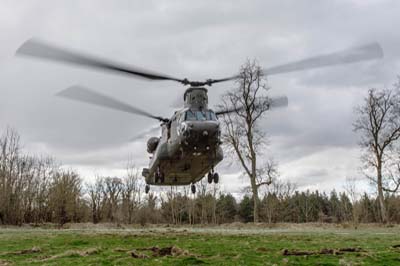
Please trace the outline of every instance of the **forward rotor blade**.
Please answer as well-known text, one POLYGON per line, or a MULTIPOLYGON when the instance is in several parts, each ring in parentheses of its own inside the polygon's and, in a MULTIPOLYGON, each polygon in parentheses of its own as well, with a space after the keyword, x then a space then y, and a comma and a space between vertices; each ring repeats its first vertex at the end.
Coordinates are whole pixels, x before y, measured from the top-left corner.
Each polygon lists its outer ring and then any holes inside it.
POLYGON ((235 75, 230 77, 218 79, 211 79, 207 81, 211 84, 222 82, 233 80, 240 78, 240 75, 235 75))
POLYGON ((75 85, 64 90, 58 93, 57 96, 65 97, 66 98, 87 103, 112 109, 134 114, 156 119, 160 121, 164 122, 168 121, 168 119, 153 115, 147 112, 105 95, 98 93, 87 88, 75 85))
POLYGON ((383 51, 381 47, 377 42, 349 49, 328 54, 320 55, 306 59, 301 60, 286 64, 276 66, 265 69, 264 72, 265 75, 272 75, 303 70, 337 65, 346 64, 369 60, 377 59, 383 57, 383 51))
POLYGON ((181 82, 184 81, 170 76, 147 70, 132 66, 129 66, 92 56, 58 47, 42 41, 34 39, 30 39, 23 44, 16 52, 16 55, 20 55, 38 58, 53 61, 70 64, 93 68, 102 70, 128 74, 143 78, 150 80, 169 80, 181 82))
POLYGON ((160 125, 155 125, 147 129, 140 132, 132 138, 131 137, 130 142, 133 142, 141 139, 151 134, 157 132, 155 131, 160 130, 160 125))
MULTIPOLYGON (((288 106, 288 98, 285 96, 278 96, 280 97, 275 97, 269 98, 269 109, 272 109, 286 107, 288 106)), ((215 113, 217 116, 220 115, 228 114, 229 113, 242 111, 244 108, 244 106, 241 107, 225 110, 216 111, 215 113)))

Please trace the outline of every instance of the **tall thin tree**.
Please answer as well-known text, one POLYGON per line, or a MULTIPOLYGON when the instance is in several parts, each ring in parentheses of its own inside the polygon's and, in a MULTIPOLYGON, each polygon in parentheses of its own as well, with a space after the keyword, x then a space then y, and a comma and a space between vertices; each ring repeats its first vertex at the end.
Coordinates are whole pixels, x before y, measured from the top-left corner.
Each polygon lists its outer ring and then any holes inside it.
POLYGON ((255 61, 251 62, 249 61, 241 67, 240 76, 237 80, 237 88, 234 90, 223 95, 220 108, 227 110, 232 110, 232 112, 228 112, 223 115, 221 120, 224 127, 222 139, 228 150, 235 154, 244 170, 245 174, 249 178, 251 191, 253 195, 254 209, 254 222, 258 222, 259 218, 259 200, 258 191, 260 186, 270 184, 273 176, 276 175, 276 166, 273 162, 269 160, 264 164, 261 163, 260 157, 265 149, 265 134, 258 126, 260 120, 267 112, 270 109, 271 101, 267 94, 268 88, 266 84, 261 67, 257 65, 255 61))
MULTIPOLYGON (((363 154, 362 159, 364 163, 367 177, 376 185, 381 219, 382 223, 387 223, 388 219, 384 195, 384 191, 396 191, 386 186, 388 183, 388 172, 392 163, 392 153, 400 136, 400 94, 399 96, 400 83, 396 83, 392 89, 370 89, 367 96, 364 100, 364 103, 356 109, 357 118, 354 124, 354 130, 361 134, 360 146, 363 150, 363 154), (374 171, 373 175, 367 174, 370 169, 374 171)), ((394 189, 398 190, 398 186, 394 189)))

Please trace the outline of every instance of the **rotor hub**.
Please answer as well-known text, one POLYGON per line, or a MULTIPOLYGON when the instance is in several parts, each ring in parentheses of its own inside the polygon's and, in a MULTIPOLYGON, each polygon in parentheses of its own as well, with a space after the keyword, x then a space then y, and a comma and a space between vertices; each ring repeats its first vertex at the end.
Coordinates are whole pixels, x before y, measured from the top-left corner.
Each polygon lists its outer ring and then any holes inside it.
POLYGON ((208 86, 212 86, 212 85, 215 81, 216 80, 208 79, 205 81, 190 81, 186 78, 181 81, 181 83, 184 85, 190 85, 191 87, 195 87, 208 86))

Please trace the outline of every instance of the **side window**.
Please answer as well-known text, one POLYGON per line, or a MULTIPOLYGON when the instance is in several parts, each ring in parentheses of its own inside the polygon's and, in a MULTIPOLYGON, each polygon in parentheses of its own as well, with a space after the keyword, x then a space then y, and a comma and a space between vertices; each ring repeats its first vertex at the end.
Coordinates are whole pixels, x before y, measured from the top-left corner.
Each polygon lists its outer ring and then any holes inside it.
POLYGON ((210 120, 217 120, 215 113, 212 111, 208 111, 207 114, 207 119, 210 120))

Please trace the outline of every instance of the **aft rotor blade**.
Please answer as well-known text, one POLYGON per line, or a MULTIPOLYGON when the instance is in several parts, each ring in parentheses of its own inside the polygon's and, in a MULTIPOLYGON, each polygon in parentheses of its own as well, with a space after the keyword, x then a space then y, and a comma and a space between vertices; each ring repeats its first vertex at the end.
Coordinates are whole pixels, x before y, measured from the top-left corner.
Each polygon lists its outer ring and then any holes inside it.
POLYGON ((288 97, 286 96, 280 96, 278 97, 274 97, 270 98, 270 108, 278 108, 287 107, 288 105, 288 97))
POLYGON ((20 55, 38 58, 53 61, 87 67, 120 73, 128 74, 143 78, 150 80, 169 80, 181 82, 184 81, 170 76, 147 70, 132 66, 126 65, 108 60, 62 48, 36 39, 30 39, 23 44, 16 52, 16 55, 20 55))
MULTIPOLYGON (((288 98, 285 96, 278 96, 280 97, 275 97, 269 98, 269 109, 272 109, 286 107, 288 106, 288 98)), ((229 113, 242 111, 244 108, 244 106, 240 107, 231 109, 225 110, 216 111, 215 113, 217 116, 220 115, 228 114, 229 113)))
POLYGON ((81 86, 75 85, 64 90, 58 93, 57 96, 65 97, 66 98, 87 103, 112 109, 134 114, 156 119, 160 121, 164 122, 168 121, 168 119, 153 115, 147 112, 140 109, 127 104, 108 96, 98 93, 87 88, 81 86))
MULTIPOLYGON (((365 45, 340 51, 332 53, 320 55, 297 61, 264 69, 264 75, 272 75, 291 72, 310 69, 330 66, 353 63, 370 60, 376 59, 383 58, 383 51, 379 43, 371 43, 365 45)), ((219 79, 211 79, 207 81, 209 85, 220 82, 223 82, 237 79, 241 77, 240 75, 235 75, 230 77, 219 79)))
POLYGON ((316 56, 286 64, 276 66, 264 69, 264 75, 272 75, 291 72, 310 69, 352 63, 376 59, 383 57, 383 51, 381 47, 378 43, 373 43, 328 54, 324 54, 316 56))

